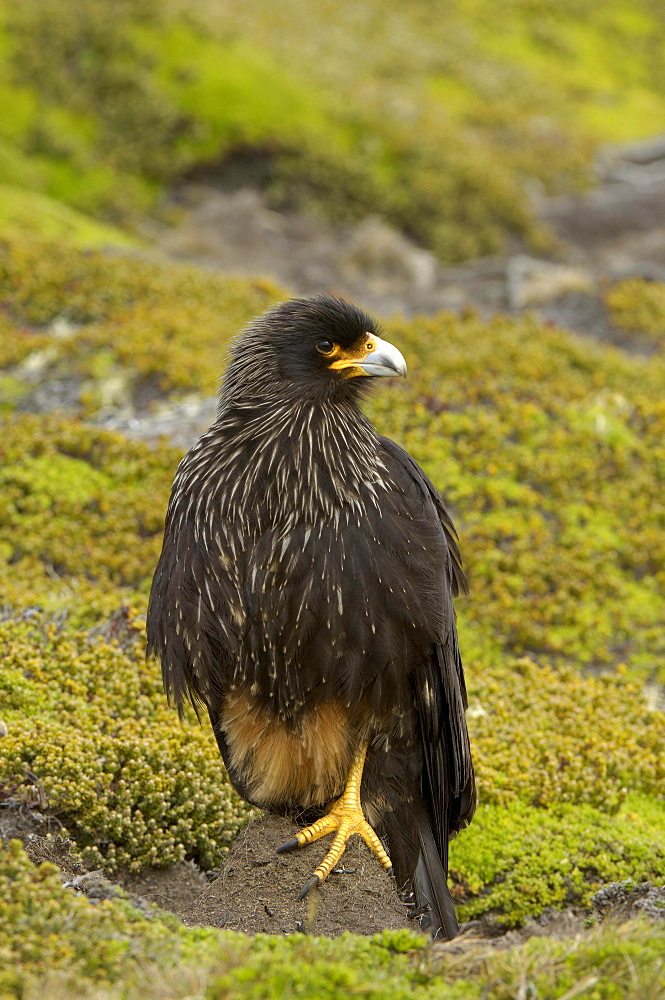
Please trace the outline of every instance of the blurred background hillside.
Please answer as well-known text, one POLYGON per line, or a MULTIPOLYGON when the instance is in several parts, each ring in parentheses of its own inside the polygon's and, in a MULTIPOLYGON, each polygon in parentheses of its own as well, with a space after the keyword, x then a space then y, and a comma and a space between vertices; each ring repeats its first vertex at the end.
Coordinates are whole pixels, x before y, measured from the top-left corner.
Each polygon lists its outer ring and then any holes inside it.
POLYGON ((510 239, 542 250, 549 236, 535 216, 532 200, 584 189, 594 181, 594 156, 599 146, 658 135, 665 126, 665 10, 658 0, 617 0, 603 5, 584 0, 421 0, 410 3, 323 3, 204 0, 68 0, 4 0, 0 25, 0 180, 8 225, 30 224, 28 191, 54 200, 35 202, 56 226, 61 203, 102 221, 140 230, 146 213, 168 221, 168 187, 186 178, 203 180, 226 191, 246 185, 261 189, 270 208, 306 210, 332 222, 349 222, 376 213, 446 262, 500 251, 510 239))
POLYGON ((267 276, 300 293, 332 288, 384 313, 473 307, 489 312, 542 304, 570 292, 569 300, 542 310, 543 317, 617 340, 602 304, 606 284, 632 277, 665 278, 665 41, 665 8, 656 0, 618 0, 602 5, 584 0, 510 0, 501 6, 487 0, 425 0, 407 4, 363 2, 355 4, 208 0, 69 0, 4 0, 0 12, 0 219, 3 230, 66 238, 82 245, 145 245, 235 274, 267 276), (529 262, 533 257, 569 267, 555 274, 529 262))
MULTIPOLYGON (((608 883, 650 883, 638 902, 665 880, 665 401, 665 6, 658 0, 440 0, 329 2, 243 0, 1 0, 0 25, 0 840, 19 836, 37 860, 55 857, 69 888, 16 849, 0 851, 0 996, 188 997, 433 996, 454 980, 455 999, 594 996, 595 1000, 662 1000, 662 924, 581 933, 609 904, 608 883), (469 720, 479 778, 480 808, 472 826, 451 844, 451 886, 462 920, 483 937, 521 926, 541 940, 507 939, 506 957, 428 953, 412 934, 334 942, 231 938, 139 910, 85 874, 84 863, 141 894, 160 868, 160 900, 190 921, 205 869, 218 865, 250 813, 229 786, 210 733, 166 708, 157 664, 144 661, 144 613, 172 477, 182 453, 214 418, 214 396, 229 338, 253 316, 292 293, 341 292, 375 311, 409 362, 409 380, 375 396, 367 411, 380 430, 408 448, 443 492, 457 522, 472 595, 456 602, 471 699, 469 720), (71 854, 46 849, 39 837, 57 831, 72 838, 71 854), (190 971, 158 993, 177 962, 190 971)), ((256 928, 282 932, 260 905, 256 928)))

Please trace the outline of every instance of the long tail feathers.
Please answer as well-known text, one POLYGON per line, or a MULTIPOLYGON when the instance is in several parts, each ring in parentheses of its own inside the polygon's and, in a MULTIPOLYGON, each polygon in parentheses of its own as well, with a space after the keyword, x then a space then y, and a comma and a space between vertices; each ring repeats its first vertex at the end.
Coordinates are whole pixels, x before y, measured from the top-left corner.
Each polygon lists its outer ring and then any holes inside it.
POLYGON ((419 919, 420 927, 430 933, 433 938, 446 939, 454 938, 460 931, 455 912, 455 908, 447 883, 447 849, 443 858, 437 847, 429 814, 422 800, 418 802, 411 801, 384 817, 382 832, 386 835, 400 896, 409 905, 410 915, 419 919))
POLYGON ((446 873, 435 843, 430 823, 427 817, 419 816, 418 829, 418 838, 420 852, 413 879, 416 908, 425 910, 420 919, 422 929, 429 931, 434 938, 452 939, 460 932, 454 905, 447 882, 446 873))

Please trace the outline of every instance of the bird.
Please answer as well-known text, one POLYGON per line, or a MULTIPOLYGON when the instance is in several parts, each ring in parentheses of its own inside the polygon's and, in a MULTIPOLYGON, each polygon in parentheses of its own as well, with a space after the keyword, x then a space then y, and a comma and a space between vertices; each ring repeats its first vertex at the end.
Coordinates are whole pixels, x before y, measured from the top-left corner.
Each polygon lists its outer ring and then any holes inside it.
POLYGON ((468 590, 454 524, 437 490, 413 458, 395 442, 379 434, 361 408, 362 400, 387 377, 407 377, 406 360, 366 311, 335 295, 318 295, 282 301, 252 321, 231 343, 214 422, 178 465, 166 516, 163 545, 152 583, 147 618, 147 652, 160 658, 166 694, 182 715, 188 703, 209 720, 232 785, 248 803, 307 824, 277 850, 283 854, 333 834, 329 849, 300 894, 300 899, 325 880, 339 862, 350 836, 359 834, 389 874, 409 912, 435 938, 452 939, 460 930, 447 880, 449 840, 471 821, 476 805, 475 779, 465 715, 467 697, 452 598, 468 590))

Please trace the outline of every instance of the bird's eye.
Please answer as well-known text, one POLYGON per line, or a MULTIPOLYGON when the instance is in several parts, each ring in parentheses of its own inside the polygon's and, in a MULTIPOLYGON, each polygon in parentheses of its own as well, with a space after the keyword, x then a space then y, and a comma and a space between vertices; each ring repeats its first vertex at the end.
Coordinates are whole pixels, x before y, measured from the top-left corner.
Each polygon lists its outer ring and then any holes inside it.
POLYGON ((335 345, 329 340, 324 339, 319 341, 316 345, 316 349, 320 354, 325 355, 331 354, 335 345))
POLYGON ((374 344, 370 341, 369 341, 365 344, 365 348, 367 352, 374 350, 374 344))

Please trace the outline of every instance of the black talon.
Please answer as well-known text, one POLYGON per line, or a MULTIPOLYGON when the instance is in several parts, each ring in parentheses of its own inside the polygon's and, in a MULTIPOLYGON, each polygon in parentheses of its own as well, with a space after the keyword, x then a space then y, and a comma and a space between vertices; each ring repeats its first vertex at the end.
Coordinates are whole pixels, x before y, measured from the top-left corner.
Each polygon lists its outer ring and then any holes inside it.
POLYGON ((392 866, 390 868, 386 869, 387 875, 392 877, 394 874, 394 872, 392 866))
POLYGON ((310 890, 314 888, 320 884, 319 876, 315 875, 310 878, 301 891, 298 896, 298 900, 303 900, 308 894, 310 890))
POLYGON ((288 852, 298 847, 300 845, 296 837, 290 839, 276 849, 276 853, 280 854, 288 852))

